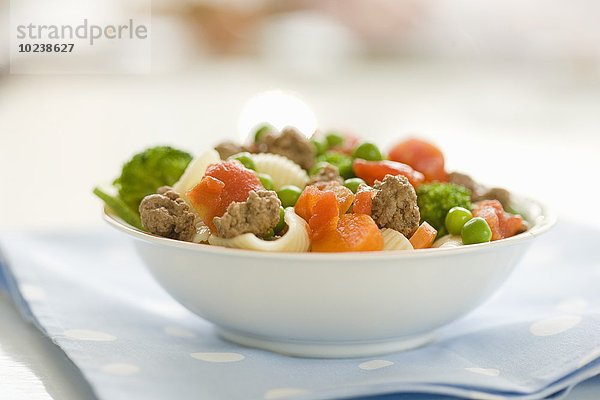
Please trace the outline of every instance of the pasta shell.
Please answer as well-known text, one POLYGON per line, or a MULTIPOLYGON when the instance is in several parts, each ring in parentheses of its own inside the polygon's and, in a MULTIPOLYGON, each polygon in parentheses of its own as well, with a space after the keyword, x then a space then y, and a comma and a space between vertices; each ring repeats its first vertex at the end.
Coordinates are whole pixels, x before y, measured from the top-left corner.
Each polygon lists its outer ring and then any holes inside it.
POLYGON ((294 185, 302 189, 305 187, 309 179, 307 173, 298 165, 284 156, 267 153, 260 153, 252 156, 257 172, 267 174, 272 178, 275 190, 279 190, 283 185, 294 185))
POLYGON ((200 182, 203 177, 208 166, 213 163, 219 162, 220 158, 218 152, 213 149, 209 149, 192 160, 178 181, 173 185, 173 189, 185 199, 185 193, 191 189, 200 182))
POLYGON ((385 228, 381 230, 384 242, 384 251, 401 250, 413 250, 413 247, 409 240, 401 233, 393 229, 385 228))

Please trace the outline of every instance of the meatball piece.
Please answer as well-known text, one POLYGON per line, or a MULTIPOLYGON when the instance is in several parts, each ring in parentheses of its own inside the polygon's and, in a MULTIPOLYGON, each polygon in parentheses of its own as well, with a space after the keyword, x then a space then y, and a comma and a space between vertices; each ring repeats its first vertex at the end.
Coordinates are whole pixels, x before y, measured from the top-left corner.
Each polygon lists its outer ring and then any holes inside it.
POLYGON ((145 197, 140 204, 139 209, 142 225, 149 232, 160 236, 183 241, 191 241, 196 233, 195 221, 196 219, 195 215, 178 193, 174 191, 169 187, 162 187, 158 189, 157 194, 153 194, 145 197))
POLYGON ((319 182, 331 182, 335 181, 341 184, 345 181, 343 179, 339 173, 339 168, 331 164, 326 164, 316 175, 312 176, 308 184, 310 185, 319 182))
POLYGON ((376 181, 373 187, 378 191, 373 198, 372 203, 372 217, 380 228, 390 228, 402 233, 405 237, 410 237, 419 226, 420 216, 417 200, 416 192, 406 177, 399 175, 398 176, 386 175, 382 182, 376 181))
POLYGON ((316 152, 314 147, 307 138, 295 129, 290 127, 283 129, 279 135, 270 132, 261 136, 257 144, 257 151, 260 153, 270 153, 282 155, 288 158, 296 163, 306 170, 310 169, 314 163, 316 152))
POLYGON ((215 146, 215 150, 219 153, 221 159, 224 160, 235 154, 242 152, 247 151, 247 148, 239 144, 232 141, 225 141, 215 146))
POLYGON ((480 184, 474 180, 468 175, 456 172, 449 173, 449 182, 460 185, 467 188, 471 191, 471 200, 475 202, 483 200, 498 200, 504 207, 508 207, 511 201, 511 197, 510 192, 505 189, 495 187, 489 188, 480 184))
POLYGON ((265 235, 270 229, 275 227, 279 221, 281 203, 275 192, 263 190, 251 191, 248 198, 245 202, 234 202, 230 204, 225 214, 221 217, 215 217, 213 221, 217 229, 218 236, 224 238, 231 238, 246 233, 252 233, 258 236, 265 235))

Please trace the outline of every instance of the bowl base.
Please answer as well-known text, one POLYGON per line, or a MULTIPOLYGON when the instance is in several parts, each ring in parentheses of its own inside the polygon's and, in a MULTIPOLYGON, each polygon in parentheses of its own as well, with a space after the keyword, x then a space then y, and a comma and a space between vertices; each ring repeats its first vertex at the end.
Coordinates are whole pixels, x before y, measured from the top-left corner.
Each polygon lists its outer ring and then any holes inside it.
POLYGON ((248 347, 252 347, 292 356, 314 358, 348 358, 374 356, 413 349, 429 343, 435 338, 435 332, 381 341, 324 342, 314 341, 300 341, 292 340, 288 341, 255 336, 218 328, 218 333, 223 339, 248 347))

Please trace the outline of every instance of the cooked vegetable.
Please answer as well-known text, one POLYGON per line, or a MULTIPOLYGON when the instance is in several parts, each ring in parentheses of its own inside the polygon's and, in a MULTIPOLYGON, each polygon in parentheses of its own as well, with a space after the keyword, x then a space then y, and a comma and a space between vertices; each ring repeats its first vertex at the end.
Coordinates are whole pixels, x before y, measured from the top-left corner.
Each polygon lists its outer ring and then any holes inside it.
POLYGON ((373 185, 376 180, 382 181, 386 175, 402 175, 406 177, 412 186, 416 188, 418 186, 423 182, 424 177, 420 172, 416 171, 411 167, 405 164, 388 160, 380 161, 369 161, 361 159, 355 159, 352 166, 354 173, 359 177, 366 181, 368 185, 373 185))
POLYGON ((309 141, 313 144, 317 156, 321 155, 327 151, 327 144, 317 139, 312 139, 309 141))
POLYGON ((473 216, 471 212, 467 209, 463 207, 452 207, 448 212, 445 219, 445 226, 447 231, 452 235, 460 235, 462 228, 466 222, 470 220, 473 216))
POLYGON ((138 208, 141 201, 147 195, 156 193, 158 188, 164 186, 171 186, 178 181, 181 176, 192 159, 192 156, 187 152, 167 146, 157 146, 146 150, 133 156, 133 158, 124 164, 121 175, 114 182, 115 187, 117 188, 119 197, 129 208, 137 213, 138 208))
POLYGON ((519 215, 513 215, 505 212, 501 204, 498 200, 484 200, 474 204, 473 211, 473 215, 484 218, 487 222, 492 232, 492 240, 497 240, 513 236, 521 231, 523 227, 523 218, 519 215))
POLYGON ((331 165, 333 165, 328 162, 324 161, 321 161, 312 166, 309 172, 309 176, 311 176, 311 177, 316 175, 322 170, 328 166, 331 165))
POLYGON ((411 243, 414 249, 421 249, 430 248, 434 242, 436 237, 438 233, 436 229, 426 222, 423 222, 417 229, 410 239, 410 243, 411 243))
POLYGON ((285 223, 285 210, 284 208, 280 206, 280 216, 278 224, 275 226, 274 231, 277 234, 281 232, 284 228, 286 224, 285 223))
POLYGON ((256 174, 239 163, 235 161, 225 161, 210 165, 206 170, 205 177, 192 189, 187 193, 187 197, 194 208, 213 233, 216 233, 216 228, 213 221, 214 217, 221 217, 225 213, 232 202, 245 202, 249 195, 250 191, 258 191, 264 189, 256 174))
POLYGON ((346 179, 343 184, 354 193, 357 193, 358 189, 358 187, 362 184, 366 184, 364 180, 360 178, 349 178, 351 179, 346 179))
POLYGON ((370 215, 372 214, 372 208, 373 198, 376 194, 378 192, 369 186, 365 185, 359 187, 357 191, 354 203, 352 207, 352 212, 355 213, 370 215))
POLYGON ((203 177, 207 168, 211 164, 216 163, 221 161, 219 154, 215 149, 210 149, 196 156, 187 166, 183 174, 173 186, 173 190, 183 196, 188 191, 198 184, 203 177))
POLYGON ((337 133, 332 132, 327 134, 326 133, 325 139, 328 146, 330 148, 342 145, 344 142, 344 137, 341 135, 337 133))
POLYGON ((482 243, 489 242, 492 238, 492 231, 486 220, 480 217, 474 217, 465 224, 462 229, 461 234, 463 244, 467 245, 472 244, 482 243))
POLYGON ((434 228, 439 231, 443 230, 446 215, 451 208, 456 207, 463 207, 467 209, 471 209, 470 193, 468 189, 458 185, 446 183, 430 183, 421 185, 417 189, 417 201, 419 208, 422 222, 426 221, 434 228))
POLYGON ((261 183, 266 190, 274 190, 274 184, 272 179, 269 174, 261 173, 257 173, 257 175, 261 183))
POLYGON ((251 170, 256 170, 256 166, 253 160, 252 155, 248 152, 243 152, 232 155, 227 159, 229 160, 236 160, 240 162, 247 168, 251 170))
POLYGON ((283 207, 293 207, 302 193, 302 189, 296 186, 292 185, 284 185, 281 189, 277 191, 277 195, 279 198, 283 207))
POLYGON ((317 162, 325 161, 337 167, 341 176, 346 179, 351 178, 355 176, 352 169, 352 159, 351 157, 336 151, 328 151, 317 158, 317 162))
POLYGON ((375 144, 368 142, 364 142, 354 149, 352 155, 353 157, 370 161, 379 161, 383 160, 383 156, 378 148, 375 144))
POLYGON ((262 136, 267 133, 276 131, 276 129, 271 125, 267 123, 266 123, 259 125, 255 131, 254 136, 254 140, 255 142, 259 142, 262 136))
POLYGON ((101 189, 97 187, 93 189, 93 193, 98 197, 120 218, 127 223, 139 229, 143 229, 140 218, 139 213, 134 211, 127 206, 119 197, 110 195, 101 189))
POLYGON ((447 174, 444 165, 444 157, 442 152, 437 147, 430 143, 419 139, 412 138, 402 141, 393 147, 389 154, 389 159, 409 165, 416 170, 424 174, 426 182, 437 181, 443 182, 447 181, 447 174))

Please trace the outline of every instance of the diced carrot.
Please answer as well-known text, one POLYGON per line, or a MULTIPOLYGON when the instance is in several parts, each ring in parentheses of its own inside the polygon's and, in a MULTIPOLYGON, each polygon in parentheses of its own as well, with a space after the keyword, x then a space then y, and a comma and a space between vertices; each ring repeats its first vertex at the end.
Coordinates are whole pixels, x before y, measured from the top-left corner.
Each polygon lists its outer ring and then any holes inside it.
POLYGON ((430 248, 435 240, 438 231, 426 222, 423 222, 417 229, 410 239, 411 244, 412 244, 414 249, 421 249, 430 248))
POLYGON ((365 251, 378 251, 383 250, 383 237, 378 227, 370 216, 362 214, 345 214, 340 217, 336 228, 332 230, 323 231, 318 237, 313 238, 312 247, 312 252, 342 252, 365 251))
POLYGON ((362 214, 371 215, 372 209, 372 199, 376 192, 369 186, 364 185, 358 189, 352 208, 352 212, 358 214, 362 214))
POLYGON ((309 220, 309 226, 311 229, 311 240, 317 240, 326 232, 331 231, 336 229, 339 219, 338 202, 334 193, 329 191, 322 191, 312 210, 311 216, 309 220))

